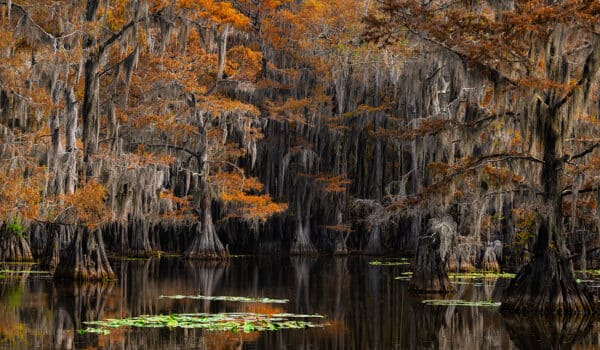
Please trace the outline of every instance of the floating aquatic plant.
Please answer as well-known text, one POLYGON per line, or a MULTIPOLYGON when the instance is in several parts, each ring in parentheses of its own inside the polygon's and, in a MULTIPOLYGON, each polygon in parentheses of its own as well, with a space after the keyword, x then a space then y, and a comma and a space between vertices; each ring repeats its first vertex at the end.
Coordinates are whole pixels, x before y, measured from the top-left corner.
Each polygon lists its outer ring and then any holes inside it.
POLYGON ((595 269, 597 270, 577 270, 574 272, 581 273, 596 275, 600 275, 600 269, 595 269))
POLYGON ((402 276, 394 277, 395 280, 409 280, 413 277, 412 276, 413 273, 409 271, 410 272, 404 272, 400 274, 402 276))
MULTIPOLYGON (((449 278, 454 279, 489 279, 508 278, 510 279, 515 277, 515 274, 503 272, 499 273, 489 272, 472 272, 468 273, 448 273, 449 278)), ((412 272, 404 272, 399 275, 402 275, 394 278, 394 279, 399 280, 408 280, 412 278, 412 272)), ((462 283, 466 284, 470 282, 464 282, 452 281, 458 284, 462 283)))
POLYGON ((286 329, 300 329, 322 327, 327 325, 323 323, 317 323, 305 320, 299 320, 299 318, 325 318, 321 315, 300 315, 283 313, 270 315, 255 313, 221 313, 217 314, 199 313, 184 313, 180 314, 160 315, 144 315, 136 317, 83 322, 89 327, 77 331, 81 334, 89 333, 110 334, 110 329, 125 327, 148 328, 191 328, 204 329, 210 331, 222 331, 243 332, 272 331, 286 329))
POLYGON ((480 286, 484 286, 484 283, 468 281, 451 281, 451 283, 459 285, 467 285, 480 286))
POLYGON ((168 296, 162 295, 158 298, 179 299, 195 299, 217 301, 230 301, 234 302, 255 303, 286 303, 290 301, 287 299, 274 299, 263 297, 265 298, 256 298, 236 296, 215 296, 193 295, 188 296, 184 295, 174 295, 168 296))
POLYGON ((502 304, 500 302, 486 301, 477 301, 455 300, 450 300, 439 299, 435 300, 424 300, 421 302, 427 305, 442 306, 458 306, 479 307, 498 307, 502 304))
POLYGON ((471 272, 467 273, 448 273, 449 278, 456 279, 490 279, 507 278, 511 279, 517 276, 513 273, 499 272, 501 273, 487 272, 471 272))
POLYGON ((393 266, 410 265, 410 262, 406 259, 404 258, 397 261, 381 261, 377 260, 369 261, 369 265, 376 266, 393 266))
POLYGON ((0 274, 50 274, 50 271, 46 271, 28 270, 10 270, 6 269, 4 270, 0 270, 0 274))

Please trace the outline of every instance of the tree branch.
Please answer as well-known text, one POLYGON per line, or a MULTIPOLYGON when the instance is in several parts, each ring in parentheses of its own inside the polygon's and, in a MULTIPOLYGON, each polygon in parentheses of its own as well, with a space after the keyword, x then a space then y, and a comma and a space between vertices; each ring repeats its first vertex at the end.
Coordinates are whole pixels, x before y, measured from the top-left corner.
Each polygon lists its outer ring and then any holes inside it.
POLYGON ((574 155, 569 158, 569 160, 572 160, 584 157, 589 154, 593 152, 596 148, 600 147, 600 143, 596 143, 594 144, 582 152, 578 154, 574 155))

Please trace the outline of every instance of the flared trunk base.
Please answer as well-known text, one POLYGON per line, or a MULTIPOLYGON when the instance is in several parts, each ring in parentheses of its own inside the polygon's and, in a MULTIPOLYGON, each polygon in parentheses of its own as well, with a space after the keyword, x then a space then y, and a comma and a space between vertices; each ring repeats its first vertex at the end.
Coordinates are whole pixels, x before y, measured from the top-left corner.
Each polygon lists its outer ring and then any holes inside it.
POLYGON ((33 257, 28 241, 23 237, 18 236, 18 235, 6 232, 2 232, 0 239, 0 261, 32 261, 33 257))
POLYGON ((54 275, 54 279, 60 279, 84 281, 107 280, 116 278, 111 267, 105 251, 101 233, 99 230, 90 231, 90 230, 78 227, 73 239, 61 254, 60 260, 56 268, 54 275))
POLYGON ((566 314, 589 313, 597 311, 593 297, 582 284, 577 283, 569 260, 553 249, 548 249, 545 254, 534 257, 532 261, 521 269, 504 293, 501 308, 502 312, 521 314, 566 314))

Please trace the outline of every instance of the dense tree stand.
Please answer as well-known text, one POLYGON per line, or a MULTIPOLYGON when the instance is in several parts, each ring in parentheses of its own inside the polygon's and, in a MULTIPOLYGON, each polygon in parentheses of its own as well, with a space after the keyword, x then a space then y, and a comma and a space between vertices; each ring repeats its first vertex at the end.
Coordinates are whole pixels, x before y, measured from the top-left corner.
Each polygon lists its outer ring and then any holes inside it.
POLYGON ((412 278, 409 283, 409 289, 414 292, 419 293, 437 293, 442 294, 453 293, 455 290, 449 279, 445 268, 447 255, 456 234, 456 224, 449 218, 445 218, 441 220, 435 219, 430 220, 428 232, 421 236, 419 240, 416 259, 415 266, 412 278))
POLYGON ((82 227, 77 227, 75 235, 70 243, 61 253, 61 257, 54 274, 54 279, 83 280, 103 280, 114 279, 115 275, 111 267, 107 257, 101 232, 98 228, 92 230, 82 227))

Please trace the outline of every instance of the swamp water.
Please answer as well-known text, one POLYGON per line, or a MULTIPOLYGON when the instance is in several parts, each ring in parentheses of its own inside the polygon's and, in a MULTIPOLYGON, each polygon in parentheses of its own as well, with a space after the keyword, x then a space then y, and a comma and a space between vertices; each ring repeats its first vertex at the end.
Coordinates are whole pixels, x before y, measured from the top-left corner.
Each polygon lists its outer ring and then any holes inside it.
MULTIPOLYGON (((588 317, 557 318, 553 317, 504 317, 498 311, 497 303, 509 280, 505 278, 453 276, 457 293, 451 297, 458 302, 439 301, 412 296, 407 290, 409 265, 404 260, 361 257, 248 257, 235 257, 227 262, 192 262, 169 258, 142 260, 112 260, 118 280, 108 283, 78 285, 53 281, 49 274, 37 271, 35 265, 3 264, 0 271, 0 349, 53 349, 74 348, 133 349, 479 349, 588 349, 600 347, 600 319, 588 317)), ((592 288, 600 283, 592 273, 584 279, 592 288)))

